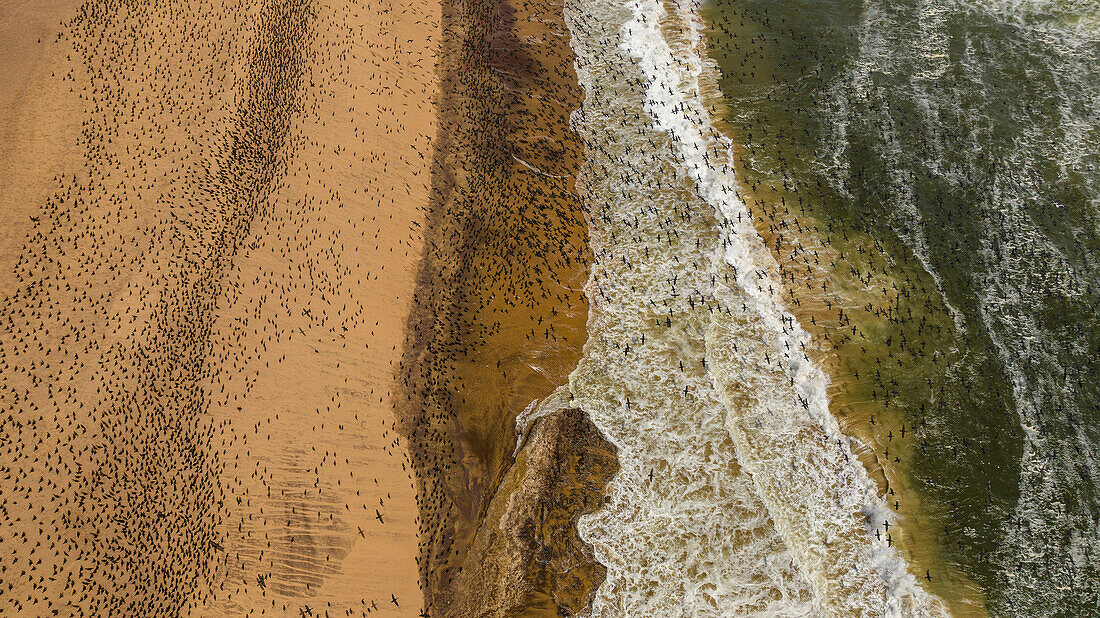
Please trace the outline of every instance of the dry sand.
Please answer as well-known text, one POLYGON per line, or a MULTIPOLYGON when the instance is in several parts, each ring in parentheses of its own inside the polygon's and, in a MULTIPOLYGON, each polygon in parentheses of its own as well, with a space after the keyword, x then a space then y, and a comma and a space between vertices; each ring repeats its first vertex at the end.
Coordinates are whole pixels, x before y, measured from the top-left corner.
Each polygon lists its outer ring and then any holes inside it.
POLYGON ((0 614, 87 613, 93 615, 297 615, 308 606, 314 615, 418 614, 422 601, 417 572, 417 509, 408 455, 395 430, 392 393, 422 240, 435 122, 432 103, 440 9, 434 1, 260 2, 162 0, 150 3, 90 2, 78 16, 78 2, 13 2, 0 7, 4 80, 0 94, 0 291, 5 296, 0 312, 0 425, 3 567, 0 614))
POLYGON ((31 225, 30 217, 38 213, 46 199, 57 187, 54 177, 82 164, 78 146, 79 116, 71 112, 79 107, 79 101, 58 76, 68 70, 63 48, 54 43, 62 28, 61 20, 72 15, 80 0, 4 0, 0 6, 0 76, 0 151, 0 287, 0 293, 6 296, 14 290, 15 281, 11 274, 31 225))

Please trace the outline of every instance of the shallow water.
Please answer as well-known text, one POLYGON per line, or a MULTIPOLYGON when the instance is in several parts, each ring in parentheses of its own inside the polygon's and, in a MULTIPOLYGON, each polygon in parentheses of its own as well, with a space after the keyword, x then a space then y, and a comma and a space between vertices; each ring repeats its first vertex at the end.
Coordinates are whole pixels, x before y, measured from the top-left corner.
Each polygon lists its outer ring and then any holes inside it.
MULTIPOLYGON (((707 6, 709 53, 721 68, 729 132, 743 145, 742 183, 778 186, 774 194, 804 204, 809 216, 829 223, 828 243, 839 247, 849 236, 866 235, 880 248, 884 266, 860 281, 886 286, 889 281, 928 279, 926 302, 899 295, 897 308, 913 319, 945 327, 908 333, 903 322, 858 315, 871 341, 904 341, 912 351, 887 364, 871 344, 839 350, 846 387, 834 403, 872 392, 879 409, 909 428, 911 458, 885 466, 914 489, 912 555, 943 574, 929 588, 967 597, 996 615, 1044 615, 1094 610, 1100 600, 1100 577, 1091 558, 1098 549, 1096 476, 1098 394, 1093 380, 1100 327, 1097 317, 1100 121, 1100 38, 1095 4, 1083 2, 968 2, 952 0, 885 2, 770 2, 718 0, 707 6)), ((879 447, 898 444, 898 425, 868 425, 865 418, 845 431, 864 434, 879 447)))

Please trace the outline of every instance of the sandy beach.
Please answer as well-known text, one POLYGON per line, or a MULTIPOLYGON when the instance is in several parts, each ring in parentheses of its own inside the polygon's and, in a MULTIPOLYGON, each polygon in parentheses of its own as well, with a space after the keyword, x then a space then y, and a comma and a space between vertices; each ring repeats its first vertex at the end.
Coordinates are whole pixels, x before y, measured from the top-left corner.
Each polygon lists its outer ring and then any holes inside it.
POLYGON ((0 7, 0 36, 4 42, 4 53, 0 58, 0 65, 6 77, 0 85, 0 106, 5 112, 0 118, 0 196, 4 206, 0 215, 0 267, 2 291, 6 296, 14 290, 15 281, 11 275, 34 217, 57 186, 53 178, 81 163, 78 145, 79 117, 70 113, 78 104, 78 99, 59 78, 68 68, 65 57, 55 40, 63 28, 61 20, 71 15, 79 4, 79 0, 36 2, 29 0, 13 0, 0 7))
POLYGON ((0 93, 0 148, 2 337, 3 524, 5 578, 0 611, 29 615, 72 613, 131 615, 313 615, 418 614, 422 600, 416 563, 418 522, 411 462, 395 425, 393 388, 419 259, 436 125, 433 105, 440 8, 437 3, 164 2, 138 7, 112 3, 7 3, 0 11, 6 80, 0 93))

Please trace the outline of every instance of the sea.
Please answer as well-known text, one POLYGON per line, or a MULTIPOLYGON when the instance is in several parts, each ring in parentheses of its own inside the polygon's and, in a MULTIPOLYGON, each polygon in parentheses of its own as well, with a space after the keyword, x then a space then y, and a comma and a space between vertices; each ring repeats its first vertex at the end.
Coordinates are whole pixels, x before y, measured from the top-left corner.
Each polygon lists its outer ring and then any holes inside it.
POLYGON ((582 408, 617 449, 622 469, 609 484, 606 503, 577 526, 608 572, 592 603, 591 616, 798 616, 1087 615, 1100 607, 1097 471, 1100 412, 1096 361, 1100 345, 1100 4, 1083 0, 566 0, 565 14, 585 101, 571 118, 585 145, 585 162, 577 185, 586 208, 593 262, 585 290, 590 306, 583 357, 554 401, 582 408))

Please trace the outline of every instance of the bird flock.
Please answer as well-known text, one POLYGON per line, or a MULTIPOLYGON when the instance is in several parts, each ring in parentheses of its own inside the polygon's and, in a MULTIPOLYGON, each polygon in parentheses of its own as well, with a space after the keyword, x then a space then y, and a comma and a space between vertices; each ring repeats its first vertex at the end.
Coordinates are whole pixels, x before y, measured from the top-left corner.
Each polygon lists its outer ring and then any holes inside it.
POLYGON ((420 250, 433 138, 434 52, 439 6, 298 1, 238 2, 133 2, 85 1, 48 45, 69 70, 54 76, 78 100, 79 154, 31 219, 2 309, 0 419, 2 538, 0 613, 16 615, 262 615, 321 616, 417 613, 422 605, 415 562, 417 519, 411 467, 393 415, 393 383, 420 250))
POLYGON ((508 586, 490 585, 484 578, 496 576, 490 566, 481 564, 486 552, 471 552, 471 545, 499 547, 504 539, 483 540, 500 524, 483 519, 515 457, 517 416, 533 401, 548 396, 575 366, 585 335, 588 246, 585 213, 573 183, 582 153, 569 116, 581 101, 560 1, 526 0, 500 4, 465 0, 444 4, 443 33, 440 54, 439 140, 425 238, 425 251, 402 364, 398 411, 416 474, 420 523, 420 563, 428 610, 443 616, 470 613, 508 586))
POLYGON ((821 243, 833 253, 819 274, 799 278, 791 308, 817 307, 800 321, 832 350, 833 406, 847 432, 868 446, 861 456, 869 470, 881 470, 880 483, 890 507, 904 516, 900 528, 875 530, 876 541, 902 544, 922 567, 916 574, 945 597, 1007 611, 1016 602, 1039 612, 1048 588, 1037 573, 1060 579, 1055 607, 1088 606, 1095 597, 1095 576, 1089 574, 1091 516, 1086 487, 1096 449, 1085 427, 1095 394, 1082 377, 1096 361, 1086 351, 1094 322, 1080 312, 1098 301, 1088 268, 1074 257, 1089 235, 1076 232, 1061 254, 1045 234, 1091 217, 1082 199, 1095 184, 1083 167, 1063 162, 1064 176, 1037 170, 1074 156, 1073 114, 1051 123, 1037 109, 1064 100, 1089 114, 1088 75, 1079 73, 1069 41, 1038 29, 1017 28, 1016 16, 943 5, 934 18, 909 3, 869 7, 859 21, 845 22, 851 11, 823 4, 802 15, 759 2, 720 2, 703 9, 712 28, 706 39, 728 107, 717 112, 739 144, 739 174, 760 231, 781 261, 803 247, 821 243), (1008 66, 1043 76, 1021 82, 1013 93, 992 87, 1008 66), (939 53, 976 36, 983 52, 967 59, 939 53), (1040 318, 1045 303, 1060 306, 1066 321, 1054 324, 1040 318), (1036 506, 1022 486, 1042 486, 1049 506, 1036 506), (1021 590, 1013 601, 1002 594, 1012 587, 1021 590), (1028 134, 1027 144, 1005 136, 1028 134), (910 50, 898 41, 920 41, 910 50))
MULTIPOLYGON (((708 109, 678 102, 664 118, 651 101, 682 86, 651 76, 624 50, 654 12, 614 29, 591 15, 585 0, 347 0, 86 0, 45 45, 66 69, 52 76, 75 98, 76 152, 30 219, 0 310, 0 611, 4 615, 279 616, 572 614, 594 601, 603 612, 634 593, 678 603, 692 595, 733 604, 736 594, 674 574, 676 589, 651 579, 648 563, 625 573, 601 566, 692 522, 632 536, 615 532, 626 513, 634 524, 686 504, 684 487, 706 476, 715 499, 735 494, 752 523, 687 555, 662 552, 661 565, 704 560, 695 577, 744 559, 749 566, 720 578, 731 586, 774 585, 739 608, 759 610, 778 598, 799 608, 857 607, 874 577, 828 555, 900 549, 921 585, 960 607, 982 604, 979 587, 1007 574, 988 565, 1006 551, 1002 527, 1032 538, 1034 522, 1013 514, 1020 473, 1003 466, 1035 439, 1020 427, 995 337, 980 327, 979 295, 929 265, 980 253, 966 237, 929 254, 930 239, 902 232, 850 204, 896 205, 887 165, 868 156, 822 174, 808 145, 829 131, 806 110, 836 104, 811 87, 840 71, 842 40, 813 36, 761 2, 660 2, 662 35, 712 62, 691 91, 708 109), (751 416, 763 391, 790 388, 790 410, 812 419, 813 400, 794 380, 803 361, 828 373, 828 408, 845 433, 783 442, 781 430, 746 439, 768 419, 751 416), (820 469, 846 470, 856 457, 887 512, 864 513, 785 486, 820 469), (744 230, 755 231, 765 258, 750 274, 719 260, 744 230), (846 510, 844 525, 799 535, 783 527, 806 511, 846 510), (820 462, 756 458, 754 452, 819 442, 820 462), (695 30, 673 16, 701 13, 710 21, 705 45, 684 42, 695 30), (782 321, 769 332, 752 301, 773 300, 782 321), (716 190, 745 207, 737 216, 711 208, 716 190), (654 430, 661 421, 690 424, 690 436, 654 430), (828 575, 826 584, 804 582, 794 564, 828 575), (701 185, 731 171, 737 186, 701 185), (577 34, 600 49, 574 52, 577 34), (516 422, 547 411, 524 432, 516 422), (717 421, 706 413, 740 405, 717 421), (730 349, 708 349, 720 333, 730 349), (676 456, 651 455, 667 442, 676 456)), ((949 194, 936 192, 924 211, 943 229, 962 228, 949 194)), ((1067 366, 1059 382, 1069 397, 1088 398, 1087 372, 1067 366)), ((1036 415, 1035 435, 1081 424, 1071 413, 1066 421, 1036 415)), ((916 117, 898 113, 876 132, 908 132, 916 117)), ((1049 553, 1016 569, 1032 578, 1052 560, 1049 553)), ((711 512, 710 532, 725 534, 729 513, 711 512)), ((945 159, 944 175, 967 176, 968 164, 945 159)), ((1043 372, 1038 354, 1019 365, 1025 377, 1043 372)), ((866 93, 850 83, 840 99, 861 103, 866 93)), ((936 154, 935 137, 921 141, 918 155, 936 154)), ((992 246, 1012 259, 1027 248, 992 246)))

